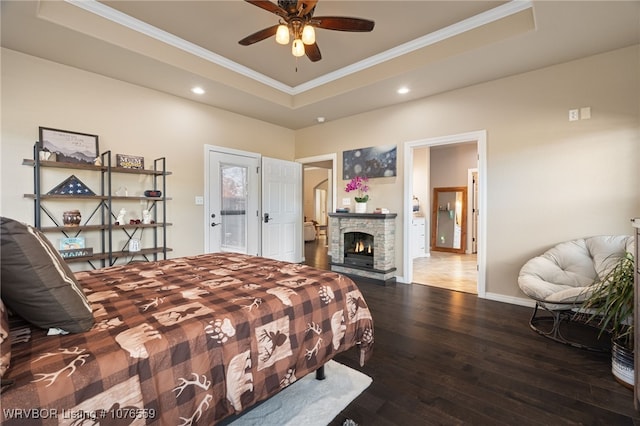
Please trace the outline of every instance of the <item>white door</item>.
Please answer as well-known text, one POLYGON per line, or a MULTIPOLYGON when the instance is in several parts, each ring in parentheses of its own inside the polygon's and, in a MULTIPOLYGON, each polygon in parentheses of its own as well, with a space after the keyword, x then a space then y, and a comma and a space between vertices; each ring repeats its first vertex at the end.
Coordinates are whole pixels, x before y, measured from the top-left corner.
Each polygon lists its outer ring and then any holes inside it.
POLYGON ((298 263, 303 261, 302 208, 302 167, 301 163, 263 157, 262 162, 263 169, 262 184, 262 256, 280 260, 298 263))
POLYGON ((208 149, 208 171, 205 210, 206 230, 205 252, 233 252, 254 255, 260 255, 260 216, 259 207, 260 192, 260 155, 248 154, 225 149, 219 150, 208 149))
POLYGON ((327 206, 327 191, 324 189, 315 189, 315 219, 318 223, 318 224, 323 226, 326 225, 327 211, 326 204, 327 206))

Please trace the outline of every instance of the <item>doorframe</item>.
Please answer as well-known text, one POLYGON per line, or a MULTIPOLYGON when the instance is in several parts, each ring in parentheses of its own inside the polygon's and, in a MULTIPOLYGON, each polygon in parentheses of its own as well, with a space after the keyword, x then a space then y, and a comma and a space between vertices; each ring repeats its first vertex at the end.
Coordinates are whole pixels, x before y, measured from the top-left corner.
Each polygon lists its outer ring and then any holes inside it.
POLYGON ((329 153, 310 157, 298 158, 293 161, 303 164, 303 186, 304 184, 304 165, 317 162, 328 161, 332 161, 332 166, 331 199, 331 205, 329 210, 334 211, 337 206, 337 153, 329 153))
POLYGON ((479 298, 486 298, 486 242, 487 216, 486 212, 487 198, 487 165, 486 158, 487 134, 486 130, 481 130, 464 133, 430 138, 404 142, 404 227, 403 231, 404 235, 404 277, 398 277, 399 282, 411 283, 413 279, 413 260, 409 254, 410 250, 411 221, 413 213, 412 208, 413 178, 413 167, 414 149, 424 147, 431 147, 439 145, 447 145, 473 141, 477 142, 478 160, 479 190, 478 205, 479 214, 478 223, 478 243, 477 248, 478 278, 477 289, 479 298))
MULTIPOLYGON (((474 234, 474 227, 477 227, 477 224, 474 224, 474 200, 475 196, 474 192, 475 186, 473 177, 474 173, 479 177, 478 167, 473 168, 469 168, 467 178, 467 217, 467 237, 465 254, 474 254, 473 250, 474 246, 473 242, 474 234)), ((478 239, 476 235, 476 243, 478 239)))
MULTIPOLYGON (((203 234, 204 242, 204 252, 208 254, 210 250, 208 234, 210 220, 208 216, 210 211, 210 191, 211 191, 209 179, 210 164, 209 155, 212 151, 232 155, 242 156, 259 160, 261 165, 262 154, 218 146, 208 144, 204 144, 204 205, 203 218, 204 230, 203 234)), ((258 188, 258 205, 261 210, 262 187, 261 183, 258 188)), ((259 232, 258 239, 258 251, 262 252, 262 237, 261 232, 259 232)), ((260 210, 260 215, 262 214, 260 210)))

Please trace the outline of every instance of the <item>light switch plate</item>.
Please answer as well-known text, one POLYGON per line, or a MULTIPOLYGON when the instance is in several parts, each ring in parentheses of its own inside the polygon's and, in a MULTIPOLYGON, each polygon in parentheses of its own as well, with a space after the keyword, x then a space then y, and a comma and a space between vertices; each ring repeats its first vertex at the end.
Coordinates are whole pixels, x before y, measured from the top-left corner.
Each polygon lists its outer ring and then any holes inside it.
POLYGON ((346 206, 351 205, 351 199, 349 198, 343 198, 342 202, 343 206, 346 206))
POLYGON ((580 118, 583 120, 591 119, 591 108, 589 107, 583 107, 581 108, 580 109, 580 118))
POLYGON ((202 205, 204 204, 204 200, 203 196, 196 196, 195 199, 195 204, 198 205, 202 205))

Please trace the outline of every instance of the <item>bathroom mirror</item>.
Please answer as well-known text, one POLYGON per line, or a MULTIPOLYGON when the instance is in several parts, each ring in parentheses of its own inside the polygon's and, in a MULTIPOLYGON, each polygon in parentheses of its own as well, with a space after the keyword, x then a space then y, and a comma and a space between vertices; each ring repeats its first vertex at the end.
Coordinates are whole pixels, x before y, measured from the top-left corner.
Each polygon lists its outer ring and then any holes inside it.
POLYGON ((446 251, 458 253, 465 253, 466 231, 466 211, 467 187, 440 187, 434 189, 432 215, 431 250, 440 251, 446 251))

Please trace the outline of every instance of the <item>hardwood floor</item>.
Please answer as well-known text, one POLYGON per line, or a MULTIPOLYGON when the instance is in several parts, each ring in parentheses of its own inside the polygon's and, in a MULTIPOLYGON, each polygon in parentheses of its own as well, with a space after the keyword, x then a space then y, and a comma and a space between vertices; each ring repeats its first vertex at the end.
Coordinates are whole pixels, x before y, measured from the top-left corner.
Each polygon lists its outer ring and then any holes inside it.
POLYGON ((359 367, 357 350, 351 350, 336 357, 337 361, 362 371, 373 378, 373 383, 330 424, 341 425, 350 418, 360 425, 574 425, 640 425, 640 414, 634 410, 632 392, 617 383, 611 374, 609 356, 574 348, 545 339, 529 329, 528 320, 531 312, 529 308, 481 299, 475 295, 428 286, 399 284, 387 287, 355 278, 372 312, 375 325, 375 346, 373 355, 363 368, 359 367))
POLYGON ((568 424, 629 425, 640 424, 640 418, 633 406, 632 392, 617 383, 611 374, 609 356, 574 348, 545 339, 528 328, 530 310, 524 307, 480 299, 475 295, 426 286, 398 284, 394 287, 385 287, 356 279, 372 312, 375 325, 375 353, 362 369, 358 364, 357 351, 349 351, 335 357, 337 361, 362 371, 373 378, 373 384, 343 411, 331 424, 340 426, 347 417, 362 425, 472 424, 477 425, 561 425, 568 424))
POLYGON ((304 248, 305 260, 305 264, 321 269, 329 270, 329 263, 328 248, 326 245, 326 235, 320 235, 316 240, 307 242, 305 242, 304 248))

